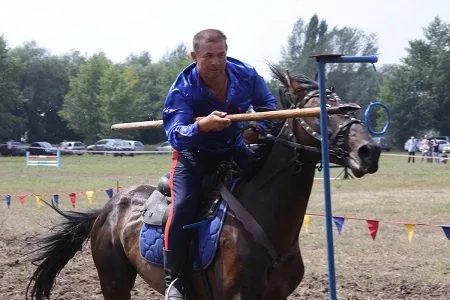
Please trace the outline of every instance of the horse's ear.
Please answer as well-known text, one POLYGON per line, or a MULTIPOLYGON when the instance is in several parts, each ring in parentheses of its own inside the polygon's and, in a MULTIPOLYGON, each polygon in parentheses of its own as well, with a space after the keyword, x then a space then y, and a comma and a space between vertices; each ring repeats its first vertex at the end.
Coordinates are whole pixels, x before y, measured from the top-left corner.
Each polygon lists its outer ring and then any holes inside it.
POLYGON ((294 90, 292 83, 293 83, 292 79, 288 70, 286 70, 286 75, 288 86, 287 86, 291 91, 294 90))
POLYGON ((287 77, 280 69, 281 68, 276 67, 275 65, 269 64, 269 67, 271 71, 274 78, 279 81, 284 87, 289 88, 289 83, 287 77))

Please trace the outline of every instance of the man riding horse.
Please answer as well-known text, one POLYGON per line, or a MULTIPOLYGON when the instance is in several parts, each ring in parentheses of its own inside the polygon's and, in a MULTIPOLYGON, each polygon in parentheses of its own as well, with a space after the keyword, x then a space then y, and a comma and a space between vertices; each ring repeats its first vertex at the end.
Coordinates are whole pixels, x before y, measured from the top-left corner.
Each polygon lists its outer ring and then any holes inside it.
MULTIPOLYGON (((226 114, 246 112, 250 107, 263 107, 267 109, 276 109, 276 100, 270 92, 263 79, 254 68, 236 59, 227 57, 227 48, 226 37, 221 31, 214 29, 206 29, 196 34, 193 39, 193 51, 191 55, 194 62, 181 72, 169 90, 163 108, 163 117, 164 127, 168 140, 174 149, 170 171, 170 186, 172 202, 164 233, 164 263, 166 288, 165 299, 183 299, 185 291, 185 284, 183 284, 183 273, 188 254, 190 235, 187 230, 183 230, 183 226, 193 223, 198 210, 202 178, 209 172, 216 169, 223 160, 234 160, 242 170, 250 167, 254 154, 245 143, 242 134, 242 126, 238 123, 232 123, 226 114), (208 116, 198 121, 194 121, 197 116, 208 116)), ((258 133, 264 133, 268 126, 267 122, 259 122, 254 131, 247 132, 246 139, 254 140, 258 133)))

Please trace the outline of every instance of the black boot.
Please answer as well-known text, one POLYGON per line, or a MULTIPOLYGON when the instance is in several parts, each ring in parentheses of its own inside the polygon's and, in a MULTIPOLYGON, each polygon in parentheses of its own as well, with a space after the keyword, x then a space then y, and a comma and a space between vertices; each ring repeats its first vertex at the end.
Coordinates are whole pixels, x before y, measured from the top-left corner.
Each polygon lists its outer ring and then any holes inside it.
POLYGON ((182 279, 180 276, 184 259, 184 256, 179 254, 174 251, 164 251, 164 258, 165 280, 166 287, 165 294, 165 300, 184 300, 185 290, 182 279))

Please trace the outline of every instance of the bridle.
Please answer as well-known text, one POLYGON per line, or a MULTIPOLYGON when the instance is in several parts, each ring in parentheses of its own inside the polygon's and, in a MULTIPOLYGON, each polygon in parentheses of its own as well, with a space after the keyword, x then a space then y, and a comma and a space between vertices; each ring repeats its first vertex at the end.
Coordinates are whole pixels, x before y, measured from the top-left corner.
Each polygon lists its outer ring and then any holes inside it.
MULTIPOLYGON (((274 141, 295 149, 298 156, 302 151, 320 153, 321 151, 321 146, 322 134, 317 130, 303 118, 298 117, 291 119, 287 119, 283 124, 276 137, 272 135, 268 135, 267 138, 274 141), (311 146, 302 144, 293 132, 296 125, 298 125, 311 137, 317 142, 317 146, 311 146)), ((344 115, 345 118, 343 123, 338 126, 337 130, 327 135, 329 142, 329 153, 339 159, 347 157, 349 153, 345 147, 348 137, 348 132, 352 124, 363 124, 361 120, 355 118, 353 112, 349 112, 344 115)), ((319 97, 319 90, 312 90, 305 95, 303 99, 295 104, 290 99, 291 106, 290 108, 303 108, 311 99, 319 97)), ((337 94, 331 89, 327 89, 326 99, 327 101, 327 107, 336 106, 341 100, 337 94), (328 104, 330 102, 335 105, 328 104)), ((287 91, 289 98, 292 99, 291 93, 287 91)))
MULTIPOLYGON (((298 117, 285 120, 278 132, 277 137, 269 134, 265 136, 267 139, 293 149, 295 153, 292 158, 280 166, 267 178, 258 186, 262 189, 267 183, 272 181, 276 177, 283 171, 289 168, 294 168, 294 173, 301 172, 304 161, 304 157, 303 152, 321 153, 321 143, 322 135, 317 131, 303 118, 298 117), (311 138, 312 136, 317 143, 317 146, 310 146, 301 143, 294 133, 294 128, 299 125, 311 138)), ((350 155, 345 146, 348 138, 348 132, 353 124, 362 124, 362 122, 354 117, 353 112, 349 112, 344 115, 344 122, 338 126, 337 129, 326 137, 330 139, 329 153, 337 158, 344 158, 350 155)), ((252 230, 249 232, 259 232, 257 240, 259 244, 263 245, 271 257, 274 268, 282 261, 291 254, 292 250, 297 248, 297 244, 294 242, 292 248, 280 256, 276 253, 275 249, 267 238, 266 233, 262 230, 252 230)), ((295 104, 291 101, 291 108, 300 108, 307 104, 310 100, 319 96, 319 91, 315 89, 306 94, 302 100, 295 104)), ((326 98, 328 102, 334 103, 339 106, 340 98, 331 90, 327 90, 326 98)), ((353 105, 349 107, 354 110, 360 107, 353 105)), ((327 106, 334 106, 328 103, 327 106)))

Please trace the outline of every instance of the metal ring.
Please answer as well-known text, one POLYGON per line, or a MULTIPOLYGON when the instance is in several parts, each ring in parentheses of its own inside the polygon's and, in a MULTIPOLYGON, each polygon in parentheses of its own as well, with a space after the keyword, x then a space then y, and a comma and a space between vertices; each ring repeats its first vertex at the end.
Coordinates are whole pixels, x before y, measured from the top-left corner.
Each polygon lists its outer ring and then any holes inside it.
POLYGON ((388 129, 390 125, 390 113, 388 109, 385 105, 380 102, 370 102, 364 113, 364 122, 370 134, 375 137, 378 136, 385 134, 388 129), (372 123, 370 119, 370 114, 371 110, 376 109, 374 108, 378 106, 382 108, 383 108, 386 116, 386 123, 381 131, 375 131, 372 127, 372 123))

